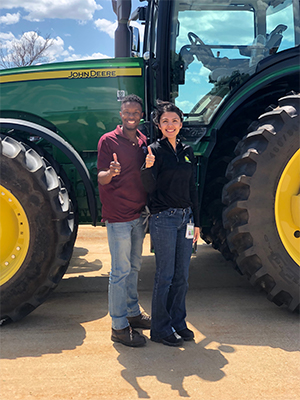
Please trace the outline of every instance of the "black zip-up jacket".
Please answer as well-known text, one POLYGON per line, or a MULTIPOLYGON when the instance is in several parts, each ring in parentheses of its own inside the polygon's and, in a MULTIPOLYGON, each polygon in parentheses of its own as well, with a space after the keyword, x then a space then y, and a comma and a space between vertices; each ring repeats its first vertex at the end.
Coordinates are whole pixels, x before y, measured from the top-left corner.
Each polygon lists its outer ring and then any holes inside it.
POLYGON ((184 208, 191 207, 193 212, 195 226, 199 228, 199 214, 198 199, 195 181, 195 165, 196 161, 191 147, 177 140, 176 153, 167 138, 156 141, 150 146, 155 159, 154 165, 150 168, 145 168, 145 164, 141 170, 141 176, 144 187, 149 194, 149 207, 151 215, 171 208, 184 208))

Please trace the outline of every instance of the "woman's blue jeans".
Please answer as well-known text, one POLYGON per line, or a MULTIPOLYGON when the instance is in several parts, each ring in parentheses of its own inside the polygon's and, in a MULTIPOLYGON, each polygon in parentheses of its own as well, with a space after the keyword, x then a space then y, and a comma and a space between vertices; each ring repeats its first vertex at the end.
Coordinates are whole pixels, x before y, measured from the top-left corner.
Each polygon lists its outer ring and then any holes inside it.
POLYGON ((106 222, 108 240, 111 257, 111 268, 108 292, 109 312, 112 319, 112 328, 118 330, 126 328, 128 325, 127 316, 132 317, 140 314, 138 299, 137 285, 138 281, 138 273, 141 267, 142 259, 142 254, 143 240, 145 235, 144 230, 143 220, 141 217, 132 221, 117 223, 110 223, 106 222))
POLYGON ((186 309, 185 300, 188 287, 189 264, 192 252, 193 240, 185 238, 186 232, 186 226, 188 222, 193 222, 193 217, 191 208, 181 209, 171 208, 167 210, 150 216, 149 228, 151 237, 154 247, 156 262, 156 270, 152 301, 152 306, 151 339, 155 340, 159 340, 172 334, 175 330, 177 332, 186 328, 186 309))

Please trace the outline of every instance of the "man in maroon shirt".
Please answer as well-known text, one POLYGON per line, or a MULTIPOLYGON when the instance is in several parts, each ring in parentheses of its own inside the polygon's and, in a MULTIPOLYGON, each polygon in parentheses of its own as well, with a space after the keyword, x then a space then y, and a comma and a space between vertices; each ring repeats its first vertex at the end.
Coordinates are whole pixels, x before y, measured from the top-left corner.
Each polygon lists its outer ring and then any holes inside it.
POLYGON ((102 220, 106 223, 108 240, 111 256, 111 268, 108 293, 109 307, 109 312, 112 319, 112 340, 128 346, 137 347, 146 345, 146 338, 132 328, 150 329, 151 321, 149 316, 140 311, 137 289, 138 273, 141 267, 144 232, 143 220, 141 214, 146 203, 147 195, 142 183, 140 175, 140 169, 144 162, 147 151, 147 138, 137 129, 143 114, 143 104, 142 99, 135 95, 129 95, 122 100, 120 116, 122 120, 122 125, 118 125, 114 131, 107 133, 100 138, 98 145, 98 178, 100 199, 102 204, 102 220))

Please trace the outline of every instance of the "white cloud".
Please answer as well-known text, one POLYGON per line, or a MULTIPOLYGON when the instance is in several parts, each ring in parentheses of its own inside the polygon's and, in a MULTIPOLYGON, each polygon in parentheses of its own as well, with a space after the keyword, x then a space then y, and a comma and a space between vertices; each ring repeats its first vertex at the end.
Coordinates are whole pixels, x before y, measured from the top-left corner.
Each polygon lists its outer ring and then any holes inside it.
POLYGON ((64 43, 63 39, 58 36, 54 39, 53 40, 53 44, 49 48, 47 51, 47 55, 49 59, 49 62, 52 62, 57 61, 66 50, 64 50, 64 43))
POLYGON ((62 38, 58 37, 56 37, 53 41, 53 45, 51 46, 47 52, 48 57, 49 61, 47 62, 66 61, 74 61, 92 59, 99 59, 110 58, 110 57, 101 53, 94 53, 91 55, 84 54, 86 55, 76 54, 74 51, 74 47, 70 46, 69 45, 67 49, 64 48, 64 42, 62 38))
POLYGON ((91 55, 83 55, 77 54, 73 53, 75 54, 69 55, 64 57, 64 61, 76 61, 81 60, 98 59, 103 59, 112 58, 108 56, 101 53, 94 53, 91 55))
POLYGON ((94 53, 90 56, 88 56, 88 59, 103 59, 112 58, 108 56, 98 52, 99 53, 94 53))
MULTIPOLYGON (((117 29, 118 23, 117 21, 113 22, 110 21, 106 19, 97 19, 94 23, 96 27, 98 30, 107 34, 111 37, 110 38, 114 39, 115 31, 117 29)), ((139 28, 140 36, 141 44, 144 33, 144 26, 139 23, 135 21, 131 21, 130 24, 131 25, 139 28)))
POLYGON ((62 54, 63 58, 63 61, 77 61, 81 59, 81 55, 78 55, 74 53, 72 55, 68 54, 68 52, 67 51, 62 54))
POLYGON ((105 19, 97 19, 94 23, 96 27, 98 30, 106 33, 112 38, 114 38, 114 33, 116 29, 118 24, 117 21, 113 22, 109 21, 105 19))
POLYGON ((182 110, 184 111, 182 112, 189 112, 192 108, 194 104, 191 102, 187 100, 182 100, 184 101, 176 101, 176 105, 182 110))
POLYGON ((95 0, 52 0, 51 2, 48 0, 1 0, 1 8, 7 9, 22 8, 28 13, 24 18, 33 21, 39 21, 48 18, 70 19, 74 19, 82 21, 92 20, 95 11, 103 8, 101 5, 97 4, 95 0))
POLYGON ((0 16, 0 24, 9 25, 18 23, 20 19, 20 13, 17 13, 13 14, 7 13, 6 15, 0 16))
POLYGON ((4 43, 8 43, 15 39, 15 38, 14 34, 10 32, 6 33, 4 33, 0 32, 0 40, 5 46, 6 48, 6 44, 4 43))

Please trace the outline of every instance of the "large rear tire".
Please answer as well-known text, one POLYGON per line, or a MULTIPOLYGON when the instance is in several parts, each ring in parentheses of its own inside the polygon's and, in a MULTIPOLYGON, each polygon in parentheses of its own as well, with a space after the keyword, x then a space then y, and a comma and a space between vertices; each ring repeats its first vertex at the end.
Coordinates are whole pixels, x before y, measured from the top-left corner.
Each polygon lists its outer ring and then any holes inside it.
POLYGON ((268 294, 268 299, 279 305, 286 304, 291 311, 299 309, 300 224, 300 185, 299 176, 300 154, 299 146, 300 100, 300 95, 290 95, 279 100, 279 107, 262 115, 259 119, 256 130, 245 137, 236 147, 237 156, 228 166, 226 176, 230 181, 223 189, 222 202, 228 206, 223 213, 223 223, 228 232, 227 241, 230 249, 236 256, 236 261, 241 271, 248 276, 252 284, 263 288, 268 294))
POLYGON ((1 135, 0 140, 1 170, 0 211, 1 215, 0 234, 1 241, 0 258, 1 322, 14 321, 21 319, 32 311, 43 302, 57 285, 67 269, 72 253, 77 231, 77 224, 74 212, 74 207, 64 183, 48 160, 38 154, 33 148, 10 137, 1 135))

